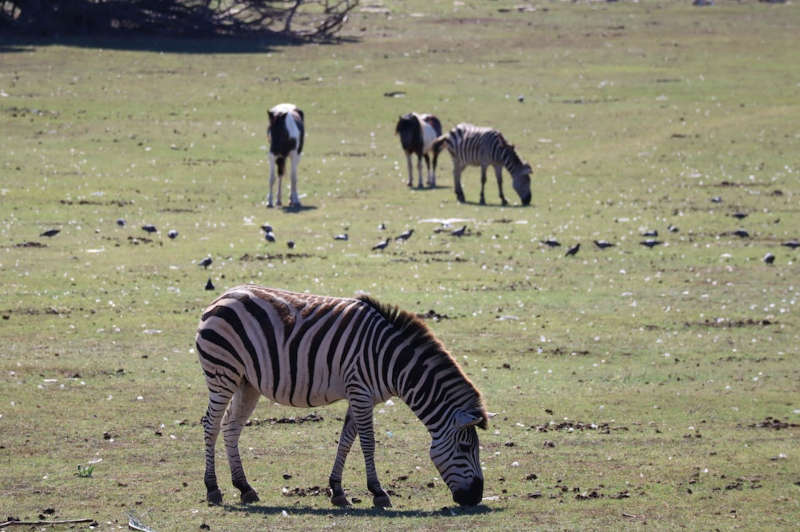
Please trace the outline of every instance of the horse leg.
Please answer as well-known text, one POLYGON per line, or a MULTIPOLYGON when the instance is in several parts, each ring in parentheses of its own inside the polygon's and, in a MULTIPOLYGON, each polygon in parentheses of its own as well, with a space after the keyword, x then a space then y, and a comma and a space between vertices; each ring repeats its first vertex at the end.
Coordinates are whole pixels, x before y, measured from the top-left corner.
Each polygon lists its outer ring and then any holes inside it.
POLYGON ((422 189, 423 187, 422 168, 422 159, 423 157, 420 151, 417 154, 418 182, 418 188, 422 189))
POLYGON ((337 506, 347 506, 350 504, 346 497, 342 487, 342 474, 346 459, 357 434, 356 425, 354 421, 350 407, 348 407, 343 426, 340 434, 336 457, 332 471, 329 478, 329 483, 331 490, 331 503, 337 506))
POLYGON ((502 168, 499 164, 494 166, 496 177, 499 193, 502 203, 505 207, 508 203, 505 197, 503 192, 502 181, 502 168))
POLYGON ((413 184, 413 170, 411 157, 411 153, 407 151, 406 152, 407 165, 408 173, 408 181, 407 186, 412 188, 413 184))
POLYGON ((260 397, 260 391, 244 380, 235 391, 230 404, 222 419, 222 428, 233 484, 241 493, 241 503, 246 504, 259 501, 257 493, 248 483, 242 466, 238 445, 240 434, 246 422, 252 413, 260 397))
POLYGON ((273 208, 273 188, 275 180, 275 166, 276 162, 274 153, 270 152, 268 157, 269 157, 270 168, 269 179, 269 192, 267 198, 267 205, 269 208, 273 208))
POLYGON ((277 198, 276 205, 281 207, 282 203, 282 180, 284 176, 285 172, 286 160, 284 156, 279 156, 276 161, 278 173, 278 179, 277 198))
POLYGON ((485 205, 484 189, 485 186, 487 169, 486 165, 481 165, 481 184, 480 203, 481 205, 485 205))
POLYGON ((301 207, 297 190, 297 167, 299 164, 300 158, 300 154, 294 149, 291 153, 291 160, 292 164, 291 173, 291 183, 290 206, 293 207, 301 207))

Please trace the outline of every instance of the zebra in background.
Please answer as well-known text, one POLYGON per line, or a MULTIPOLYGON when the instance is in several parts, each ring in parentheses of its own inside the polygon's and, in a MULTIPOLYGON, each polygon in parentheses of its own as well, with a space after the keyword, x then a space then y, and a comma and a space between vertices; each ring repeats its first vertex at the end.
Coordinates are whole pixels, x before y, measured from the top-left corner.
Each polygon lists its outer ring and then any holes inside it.
POLYGON ((273 187, 275 179, 275 168, 277 164, 278 176, 277 205, 281 206, 282 182, 285 171, 286 157, 291 158, 292 167, 291 172, 291 184, 290 207, 301 207, 297 191, 297 170, 304 143, 304 113, 293 104, 283 103, 272 108, 268 111, 269 123, 267 134, 270 144, 269 151, 270 173, 269 192, 267 200, 267 207, 273 207, 273 187))
POLYGON ((462 171, 469 165, 481 167, 481 187, 480 204, 485 205, 484 191, 487 167, 494 166, 500 197, 503 205, 509 204, 503 194, 502 181, 502 167, 506 168, 512 176, 512 184, 523 205, 529 205, 531 200, 530 182, 531 166, 520 160, 512 144, 508 143, 500 132, 492 128, 480 127, 465 123, 460 123, 445 136, 440 136, 434 143, 434 149, 440 149, 444 143, 452 157, 455 193, 459 202, 465 202, 464 195, 460 180, 462 171))
POLYGON ((419 179, 418 178, 418 187, 423 189, 422 172, 422 159, 424 158, 427 170, 427 184, 431 187, 436 187, 436 178, 435 173, 440 149, 433 150, 433 143, 442 133, 441 123, 436 116, 429 114, 409 113, 399 117, 395 133, 400 136, 401 144, 407 158, 408 176, 408 187, 413 186, 413 173, 411 155, 416 153, 419 179), (433 152, 433 167, 431 172, 431 164, 429 152, 433 152))
POLYGON ((480 393, 425 324, 409 313, 380 303, 366 296, 353 299, 303 294, 245 284, 229 290, 211 303, 203 314, 196 337, 197 350, 209 391, 209 405, 203 420, 205 439, 205 480, 208 502, 219 504, 222 499, 215 473, 215 444, 221 426, 234 486, 240 490, 243 504, 259 500, 257 495, 246 479, 238 449, 239 434, 261 395, 284 405, 312 408, 345 399, 349 402, 329 482, 334 506, 349 505, 342 487, 342 473, 347 455, 358 434, 365 460, 367 485, 376 507, 392 506, 389 498, 379 482, 374 461, 373 406, 394 396, 401 397, 426 426, 432 437, 430 457, 459 505, 476 505, 482 500, 483 476, 479 459, 479 444, 476 426, 485 429, 489 420, 480 393))

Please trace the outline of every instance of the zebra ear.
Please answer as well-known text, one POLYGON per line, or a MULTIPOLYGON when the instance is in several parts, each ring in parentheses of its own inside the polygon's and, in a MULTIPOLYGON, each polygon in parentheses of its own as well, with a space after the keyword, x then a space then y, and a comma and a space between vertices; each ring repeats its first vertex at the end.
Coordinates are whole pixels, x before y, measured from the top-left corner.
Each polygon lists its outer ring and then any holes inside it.
POLYGON ((460 410, 455 413, 455 426, 460 429, 476 425, 482 428, 486 429, 486 421, 482 412, 476 409, 466 411, 460 410))

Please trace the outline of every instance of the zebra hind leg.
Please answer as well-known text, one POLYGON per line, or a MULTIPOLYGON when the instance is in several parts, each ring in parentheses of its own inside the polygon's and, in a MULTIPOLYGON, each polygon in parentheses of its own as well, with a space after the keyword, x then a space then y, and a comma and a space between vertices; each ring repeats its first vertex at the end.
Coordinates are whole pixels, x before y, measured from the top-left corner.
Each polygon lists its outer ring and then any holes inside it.
POLYGON ((209 402, 206 414, 202 417, 202 423, 204 427, 205 453, 205 468, 204 481, 207 491, 207 499, 210 504, 222 504, 222 494, 218 487, 215 469, 215 447, 223 415, 233 394, 233 390, 221 385, 218 378, 213 381, 209 381, 209 402))
POLYGON ((259 390, 243 380, 235 392, 222 421, 222 430, 231 471, 232 483, 241 493, 241 503, 246 504, 260 501, 256 491, 249 485, 244 472, 239 452, 238 444, 242 429, 255 408, 260 396, 259 390))
POLYGON ((336 506, 347 506, 350 504, 346 497, 342 485, 342 473, 347 456, 351 448, 357 434, 356 426, 353 419, 350 408, 348 408, 345 418, 344 424, 339 439, 337 453, 333 468, 329 478, 329 483, 331 491, 331 502, 336 506))

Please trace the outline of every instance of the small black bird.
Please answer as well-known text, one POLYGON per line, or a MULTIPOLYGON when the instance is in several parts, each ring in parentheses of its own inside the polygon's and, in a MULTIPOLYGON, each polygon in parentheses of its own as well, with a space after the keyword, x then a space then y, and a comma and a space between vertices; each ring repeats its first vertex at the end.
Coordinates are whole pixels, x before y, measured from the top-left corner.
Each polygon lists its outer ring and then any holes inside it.
POLYGON ((202 266, 206 269, 212 264, 213 260, 210 256, 203 259, 198 262, 198 265, 202 266))
POLYGON ((613 246, 616 245, 605 240, 594 240, 594 244, 600 249, 605 249, 613 246))
POLYGON ((265 233, 269 233, 273 232, 273 228, 270 224, 266 223, 262 225, 261 228, 265 233))
POLYGON ((733 217, 740 220, 746 218, 748 215, 748 213, 738 212, 731 214, 732 218, 733 217))
POLYGON ((658 231, 656 230, 649 230, 642 233, 642 236, 647 237, 657 237, 658 235, 658 231))
POLYGON ((388 238, 380 242, 372 247, 372 250, 381 250, 385 249, 388 245, 390 241, 388 238))
POLYGON ((118 218, 116 221, 116 224, 121 227, 126 225, 126 220, 122 218, 118 218))
POLYGON ((334 240, 338 240, 347 241, 349 238, 347 233, 341 233, 343 234, 338 234, 334 236, 334 240))
POLYGON ((580 243, 577 243, 576 245, 568 249, 566 253, 565 252, 565 256, 572 256, 576 255, 580 248, 580 243))
POLYGON ((395 240, 396 240, 404 241, 410 238, 414 231, 414 229, 407 229, 409 230, 405 231, 396 237, 395 236, 395 240))
POLYGON ((467 227, 468 226, 464 225, 460 228, 452 231, 449 233, 453 236, 459 237, 463 236, 466 232, 467 227))
POLYGON ((553 239, 547 239, 545 240, 541 240, 542 243, 545 244, 550 247, 557 247, 561 245, 557 240, 553 239))
POLYGON ((744 230, 740 229, 735 231, 732 234, 741 238, 746 238, 750 236, 748 232, 744 230))
POLYGON ((215 289, 215 288, 211 280, 211 278, 209 278, 205 286, 205 290, 209 290, 210 291, 215 289))
POLYGON ((386 229, 386 224, 384 223, 380 223, 377 229, 382 231, 386 229))
POLYGON ((763 261, 768 264, 773 264, 775 259, 775 256, 771 253, 768 252, 763 258, 763 261))
POLYGON ((52 237, 60 233, 60 229, 49 229, 40 234, 39 236, 50 237, 52 237))
POLYGON ((710 201, 713 203, 720 203, 722 202, 722 198, 719 196, 714 196, 716 197, 712 197, 710 201))
POLYGON ((791 249, 795 249, 799 247, 800 247, 800 243, 796 239, 791 241, 784 242, 780 245, 787 247, 791 249))
POLYGON ((287 240, 287 246, 289 249, 293 249, 295 247, 295 243, 293 240, 289 240, 288 242, 287 240))
POLYGON ((157 231, 157 229, 154 225, 150 224, 146 224, 141 227, 141 229, 149 233, 153 233, 157 231))
POLYGON ((641 241, 640 244, 645 246, 649 248, 652 248, 663 243, 663 242, 657 240, 651 239, 647 239, 649 240, 641 241))
POLYGON ((675 233, 679 232, 679 228, 678 227, 671 224, 670 223, 667 228, 669 232, 675 233))
POLYGON ((178 235, 179 234, 177 230, 176 230, 173 229, 168 232, 168 237, 171 239, 175 239, 178 235))
POLYGON ((276 239, 274 233, 270 232, 266 232, 265 235, 265 240, 269 242, 275 242, 276 239))

